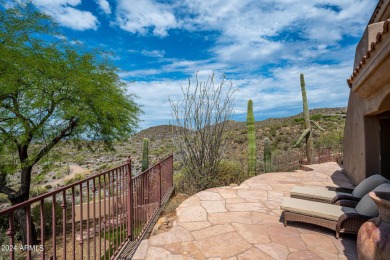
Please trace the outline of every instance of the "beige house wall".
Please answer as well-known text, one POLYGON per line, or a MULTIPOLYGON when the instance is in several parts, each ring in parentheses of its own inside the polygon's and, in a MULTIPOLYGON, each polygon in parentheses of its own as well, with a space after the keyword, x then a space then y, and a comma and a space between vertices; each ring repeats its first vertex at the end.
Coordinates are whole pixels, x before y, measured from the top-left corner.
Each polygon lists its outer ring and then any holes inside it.
MULTIPOLYGON (((126 203, 124 195, 120 196, 118 196, 118 199, 115 197, 108 199, 104 199, 100 200, 100 205, 101 205, 100 212, 100 217, 104 217, 104 215, 108 215, 110 213, 111 215, 115 215, 117 207, 117 203, 118 205, 118 213, 122 212, 122 208, 127 208, 122 204, 126 203), (104 211, 104 204, 106 204, 105 206, 106 211, 104 211), (109 206, 110 203, 110 208, 109 206)), ((88 203, 83 203, 82 205, 81 203, 82 209, 82 215, 83 213, 82 219, 87 221, 87 217, 88 203)), ((75 205, 75 221, 80 221, 81 217, 80 210, 80 203, 79 205, 75 205)), ((93 201, 89 201, 89 219, 93 219, 93 212, 94 214, 93 205, 93 201)), ((96 199, 95 206, 95 217, 98 218, 99 216, 99 201, 97 200, 96 199)))
POLYGON ((349 98, 343 144, 343 171, 349 178, 356 185, 369 176, 376 174, 381 174, 380 147, 380 132, 379 130, 380 122, 379 118, 380 114, 390 110, 390 39, 389 22, 383 22, 390 18, 390 0, 385 0, 382 4, 378 6, 371 20, 371 24, 368 25, 356 49, 353 75, 348 81, 351 88, 349 98))
POLYGON ((356 185, 369 176, 376 174, 380 174, 380 161, 379 122, 378 118, 375 116, 369 115, 371 103, 352 91, 349 98, 349 99, 343 144, 344 149, 343 166, 344 173, 348 176, 352 183, 356 185))

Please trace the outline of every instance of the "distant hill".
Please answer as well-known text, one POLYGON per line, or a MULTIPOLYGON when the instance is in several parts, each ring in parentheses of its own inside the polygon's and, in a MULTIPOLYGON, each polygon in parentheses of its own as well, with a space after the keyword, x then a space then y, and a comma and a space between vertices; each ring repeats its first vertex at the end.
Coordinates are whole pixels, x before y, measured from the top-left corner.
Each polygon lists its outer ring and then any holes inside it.
MULTIPOLYGON (((38 184, 40 185, 47 184, 55 180, 66 178, 66 169, 67 165, 78 165, 86 169, 91 173, 99 172, 125 162, 129 155, 132 159, 134 173, 140 173, 140 159, 142 152, 142 142, 143 138, 149 138, 149 146, 150 164, 153 164, 170 154, 174 151, 173 137, 174 138, 173 126, 169 125, 161 125, 145 129, 137 133, 128 140, 114 143, 115 151, 108 151, 100 147, 94 151, 89 150, 83 147, 78 148, 70 144, 65 144, 54 149, 49 156, 42 161, 35 169, 33 176, 33 185, 38 184), (51 177, 44 178, 40 177, 44 171, 51 177)), ((258 162, 261 163, 263 156, 263 141, 266 136, 270 138, 272 150, 276 153, 281 153, 289 151, 304 129, 302 113, 293 116, 280 118, 271 118, 261 121, 255 122, 256 132, 256 146, 258 162)), ((317 122, 321 127, 325 129, 325 133, 315 129, 313 134, 315 147, 340 147, 344 129, 346 108, 323 108, 310 110, 311 118, 317 122)), ((246 122, 238 122, 232 120, 228 122, 227 132, 228 140, 224 152, 225 159, 233 161, 241 165, 244 170, 247 168, 247 129, 246 122)), ((12 177, 11 182, 17 183, 18 173, 12 177)))

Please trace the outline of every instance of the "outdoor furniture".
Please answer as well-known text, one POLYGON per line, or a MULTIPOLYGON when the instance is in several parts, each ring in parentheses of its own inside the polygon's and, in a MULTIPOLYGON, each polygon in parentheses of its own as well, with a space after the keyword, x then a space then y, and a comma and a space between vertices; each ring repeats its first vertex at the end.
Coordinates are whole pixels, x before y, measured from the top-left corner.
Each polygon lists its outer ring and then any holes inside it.
MULTIPOLYGON (((280 207, 283 211, 284 219, 284 224, 286 227, 288 221, 302 222, 316 225, 331 229, 336 231, 336 238, 339 238, 340 232, 345 233, 357 233, 362 224, 369 219, 378 215, 378 210, 376 205, 367 193, 359 202, 347 200, 341 200, 339 205, 330 204, 287 197, 283 201, 280 207)), ((390 184, 386 183, 380 185, 372 191, 390 192, 390 184)))
POLYGON ((369 177, 364 180, 358 185, 354 189, 342 187, 314 187, 294 186, 289 195, 293 198, 308 200, 326 203, 340 205, 340 200, 349 200, 358 201, 362 198, 367 194, 378 186, 384 183, 389 183, 389 180, 385 178, 381 175, 376 174, 369 177))

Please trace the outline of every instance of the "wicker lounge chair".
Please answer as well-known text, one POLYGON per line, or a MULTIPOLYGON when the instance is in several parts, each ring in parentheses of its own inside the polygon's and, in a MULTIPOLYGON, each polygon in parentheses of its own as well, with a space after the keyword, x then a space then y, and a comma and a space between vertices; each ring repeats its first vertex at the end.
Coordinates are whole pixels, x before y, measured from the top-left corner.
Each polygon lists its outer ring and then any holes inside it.
POLYGON ((290 195, 293 198, 308 200, 339 205, 340 205, 340 200, 351 200, 358 201, 375 188, 381 184, 385 183, 389 183, 389 180, 385 178, 381 175, 372 175, 364 180, 357 186, 354 189, 341 187, 329 187, 325 188, 321 187, 314 187, 296 186, 291 190, 290 195))
MULTIPOLYGON (((343 206, 304 200, 293 198, 284 198, 284 199, 280 207, 283 211, 284 219, 284 225, 286 226, 288 221, 309 223, 331 229, 336 231, 336 238, 339 238, 341 232, 344 233, 357 233, 362 224, 369 219, 378 215, 378 210, 375 204, 367 193, 359 202, 347 200, 341 200, 341 204, 343 206)), ((380 185, 372 191, 390 192, 390 184, 386 183, 380 185)))

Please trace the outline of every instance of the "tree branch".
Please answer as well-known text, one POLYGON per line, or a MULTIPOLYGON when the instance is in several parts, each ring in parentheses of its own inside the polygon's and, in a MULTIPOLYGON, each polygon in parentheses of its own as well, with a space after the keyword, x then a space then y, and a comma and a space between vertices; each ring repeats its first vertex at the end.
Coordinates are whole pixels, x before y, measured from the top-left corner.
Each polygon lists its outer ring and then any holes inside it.
POLYGON ((11 98, 13 105, 14 106, 11 106, 5 103, 2 104, 2 107, 6 109, 15 114, 16 117, 21 119, 22 121, 22 123, 27 133, 31 128, 30 124, 34 124, 33 123, 31 119, 25 117, 20 113, 18 104, 16 98, 11 96, 10 98, 11 98))
POLYGON ((3 193, 7 195, 8 196, 16 194, 17 192, 11 188, 4 185, 0 185, 0 193, 3 193))
POLYGON ((18 146, 19 146, 19 143, 17 139, 13 136, 9 134, 6 130, 1 127, 0 126, 0 131, 10 139, 18 146))
POLYGON ((33 157, 30 161, 30 165, 34 165, 35 164, 44 156, 63 138, 71 135, 73 130, 75 129, 79 121, 75 118, 71 118, 67 127, 65 128, 56 136, 44 147, 38 152, 38 154, 33 157))
MULTIPOLYGON (((7 195, 8 196, 16 193, 16 191, 11 188, 7 186, 6 185, 6 173, 4 171, 0 171, 0 193, 3 193, 7 195)), ((0 168, 2 168, 1 165, 0 168)))

